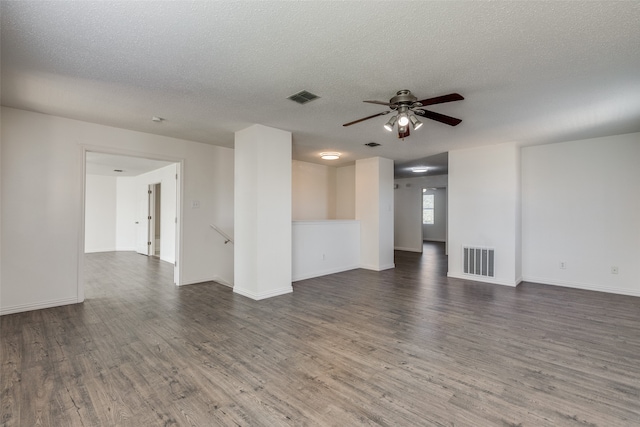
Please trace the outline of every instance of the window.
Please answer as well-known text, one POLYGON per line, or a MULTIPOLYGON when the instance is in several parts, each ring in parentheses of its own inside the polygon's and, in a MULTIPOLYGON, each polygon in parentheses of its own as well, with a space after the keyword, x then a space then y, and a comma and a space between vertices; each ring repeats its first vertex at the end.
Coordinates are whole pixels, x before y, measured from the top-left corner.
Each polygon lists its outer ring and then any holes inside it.
POLYGON ((434 224, 434 194, 425 194, 427 189, 423 189, 423 224, 430 224, 430 225, 434 224))

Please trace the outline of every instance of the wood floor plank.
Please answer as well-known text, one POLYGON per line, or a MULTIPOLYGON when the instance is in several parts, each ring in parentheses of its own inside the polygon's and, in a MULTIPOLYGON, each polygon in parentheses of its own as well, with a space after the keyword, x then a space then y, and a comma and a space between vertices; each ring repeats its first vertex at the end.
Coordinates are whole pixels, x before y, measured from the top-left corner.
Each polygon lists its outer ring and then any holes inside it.
POLYGON ((347 425, 480 427, 485 426, 578 426, 621 427, 640 426, 640 298, 525 283, 516 289, 446 277, 447 263, 442 244, 426 244, 424 254, 396 252, 396 268, 381 272, 355 270, 294 283, 294 293, 257 302, 238 295, 227 287, 212 282, 176 288, 172 284, 172 265, 132 253, 103 253, 86 255, 85 303, 0 317, 0 395, 3 426, 343 426, 347 425))

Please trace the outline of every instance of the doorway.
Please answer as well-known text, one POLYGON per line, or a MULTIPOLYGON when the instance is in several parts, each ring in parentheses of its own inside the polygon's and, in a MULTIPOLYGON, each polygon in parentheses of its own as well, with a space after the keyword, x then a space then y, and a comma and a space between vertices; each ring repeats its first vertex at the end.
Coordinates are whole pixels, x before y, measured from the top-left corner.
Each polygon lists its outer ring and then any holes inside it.
POLYGON ((423 242, 442 242, 446 245, 448 232, 447 213, 447 187, 422 187, 422 238, 423 242))
MULTIPOLYGON (((180 242, 180 213, 181 161, 144 158, 117 153, 109 153, 85 150, 85 187, 83 204, 85 213, 83 230, 84 240, 83 253, 100 252, 118 252, 129 251, 152 257, 157 257, 161 262, 170 264, 173 270, 173 284, 180 284, 180 272, 178 267, 180 242), (97 229, 104 238, 98 251, 96 245, 92 243, 97 229), (102 187, 96 189, 96 183, 100 183, 102 187), (103 215, 94 215, 101 211, 103 215)), ((84 277, 81 266, 81 277, 84 277)))
MULTIPOLYGON (((136 223, 136 252, 143 255, 156 257, 167 260, 162 251, 161 237, 163 220, 162 215, 162 183, 155 183, 153 184, 146 184, 138 187, 142 190, 139 195, 137 200, 138 210, 136 223)), ((164 212, 166 214, 171 212, 164 212)))

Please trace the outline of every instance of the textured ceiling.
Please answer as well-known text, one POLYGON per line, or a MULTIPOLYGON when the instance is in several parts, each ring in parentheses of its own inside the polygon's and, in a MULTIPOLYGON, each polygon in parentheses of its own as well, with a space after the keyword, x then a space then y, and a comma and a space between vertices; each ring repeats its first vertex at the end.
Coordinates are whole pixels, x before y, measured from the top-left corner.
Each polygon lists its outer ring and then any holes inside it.
POLYGON ((1 2, 1 59, 2 105, 124 128, 232 147, 235 132, 255 123, 292 131, 295 159, 317 162, 320 151, 339 151, 345 155, 336 165, 375 155, 391 158, 404 165, 453 149, 506 142, 538 144, 640 131, 640 2, 557 1, 553 2, 364 2, 248 2, 54 2, 1 2), (404 141, 383 130, 385 115, 345 128, 341 124, 386 110, 384 106, 361 103, 368 99, 386 100, 405 87, 421 99, 459 91, 466 100, 433 106, 431 110, 464 119, 457 128, 430 121, 404 141), (322 98, 301 106, 285 98, 303 89, 322 98), (372 140, 383 145, 375 149, 363 145, 372 140), (167 119, 161 123, 151 122, 152 115, 167 119))

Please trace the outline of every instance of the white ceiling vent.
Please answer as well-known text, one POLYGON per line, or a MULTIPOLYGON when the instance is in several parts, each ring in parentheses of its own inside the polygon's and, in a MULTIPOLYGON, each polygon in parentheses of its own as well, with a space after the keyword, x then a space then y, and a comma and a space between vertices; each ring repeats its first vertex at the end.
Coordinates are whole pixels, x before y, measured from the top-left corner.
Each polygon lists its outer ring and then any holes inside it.
POLYGON ((289 99, 300 104, 305 104, 318 98, 320 97, 316 95, 305 90, 299 92, 288 97, 287 99, 289 99))

